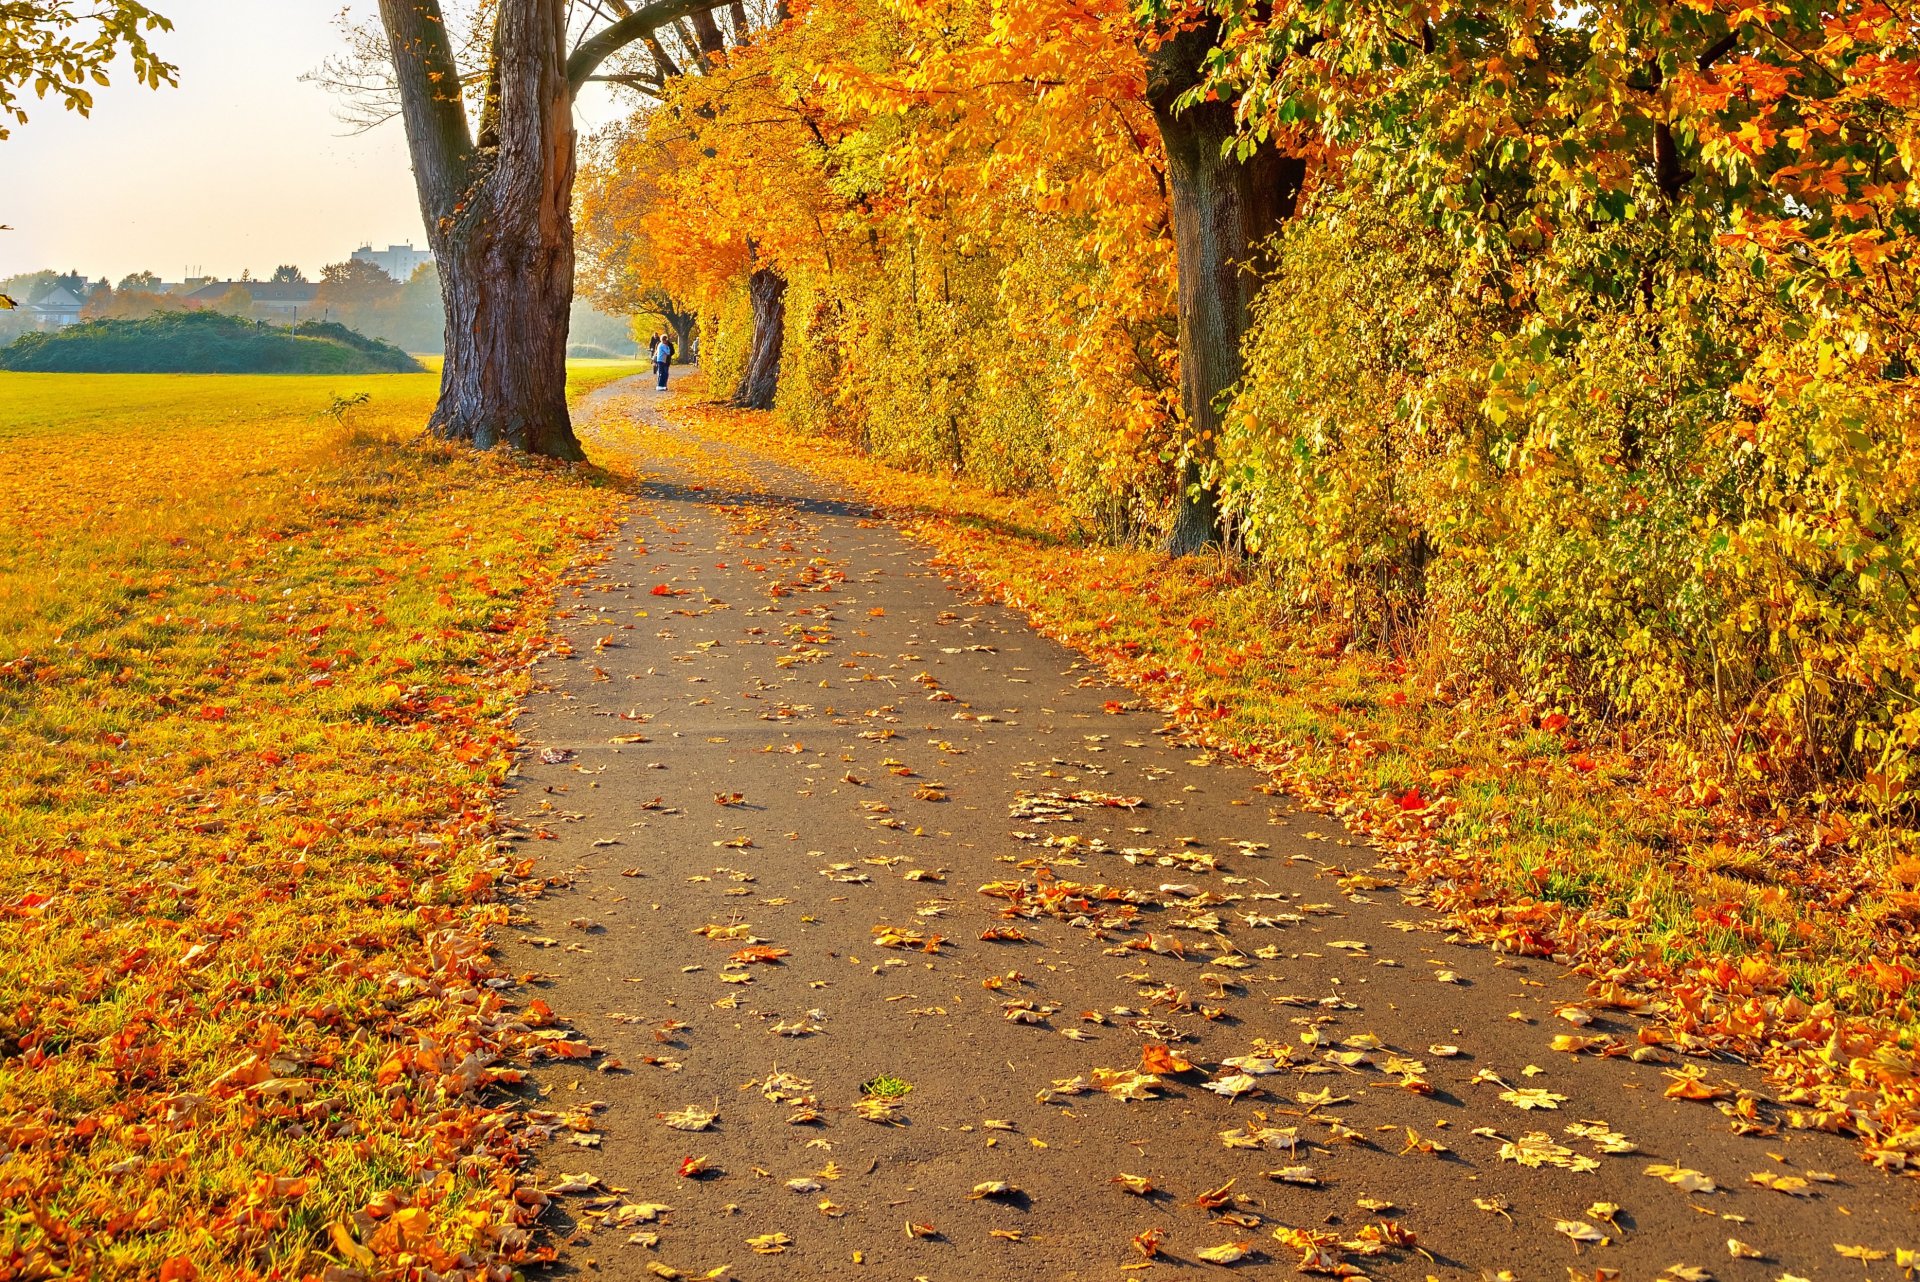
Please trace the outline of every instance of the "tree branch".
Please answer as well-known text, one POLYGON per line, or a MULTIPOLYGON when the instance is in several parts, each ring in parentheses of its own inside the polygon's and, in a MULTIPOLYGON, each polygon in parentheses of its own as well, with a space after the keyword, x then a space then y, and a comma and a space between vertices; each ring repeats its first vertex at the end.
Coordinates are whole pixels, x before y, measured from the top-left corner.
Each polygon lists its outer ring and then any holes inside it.
MULTIPOLYGON (((644 40, 660 27, 697 13, 706 14, 725 5, 728 0, 653 0, 610 24, 582 42, 569 59, 567 68, 568 78, 576 92, 608 57, 631 44, 644 40)), ((383 6, 393 0, 383 0, 383 6)))
POLYGON ((411 150, 420 205, 430 231, 450 216, 468 184, 474 144, 464 108, 461 81, 439 0, 380 0, 380 8, 390 47, 392 63, 411 150))

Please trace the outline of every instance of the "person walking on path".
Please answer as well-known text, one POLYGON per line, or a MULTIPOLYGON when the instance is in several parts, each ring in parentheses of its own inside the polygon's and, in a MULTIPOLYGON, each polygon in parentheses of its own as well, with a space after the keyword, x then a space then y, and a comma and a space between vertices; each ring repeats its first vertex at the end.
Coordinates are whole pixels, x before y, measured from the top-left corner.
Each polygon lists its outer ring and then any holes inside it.
POLYGON ((657 389, 664 390, 668 387, 669 369, 674 353, 673 346, 664 334, 656 338, 652 353, 657 380, 657 389))

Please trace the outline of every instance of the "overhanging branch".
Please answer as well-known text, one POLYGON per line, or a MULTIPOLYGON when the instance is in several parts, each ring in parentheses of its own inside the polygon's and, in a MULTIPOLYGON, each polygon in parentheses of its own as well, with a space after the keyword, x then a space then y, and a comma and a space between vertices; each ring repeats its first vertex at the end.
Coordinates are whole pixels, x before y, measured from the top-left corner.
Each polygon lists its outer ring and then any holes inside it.
POLYGON ((569 80, 576 94, 607 58, 627 46, 647 39, 660 27, 697 13, 704 14, 725 6, 728 0, 654 0, 649 4, 636 8, 581 42, 568 60, 567 71, 569 80))

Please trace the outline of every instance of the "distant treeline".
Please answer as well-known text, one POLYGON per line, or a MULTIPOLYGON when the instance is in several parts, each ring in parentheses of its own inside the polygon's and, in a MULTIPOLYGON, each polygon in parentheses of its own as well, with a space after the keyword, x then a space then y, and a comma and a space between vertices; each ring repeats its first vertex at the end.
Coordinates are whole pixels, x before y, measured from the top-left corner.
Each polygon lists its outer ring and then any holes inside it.
POLYGON ((164 312, 143 318, 95 320, 52 332, 26 334, 0 351, 0 370, 81 373, 347 373, 420 372, 424 367, 404 350, 334 322, 307 321, 285 328, 213 311, 164 312))
MULTIPOLYGON (((372 262, 349 260, 324 268, 311 303, 302 304, 298 319, 332 321, 414 353, 437 354, 444 350, 443 320, 438 271, 432 264, 420 268, 407 282, 397 282, 372 262)), ((151 272, 132 273, 111 289, 105 282, 91 283, 79 274, 42 271, 0 280, 0 292, 31 303, 49 286, 64 286, 84 301, 83 320, 138 319, 163 314, 207 310, 284 325, 288 317, 277 306, 256 304, 241 281, 210 303, 189 303, 182 293, 168 291, 151 272)), ((633 357, 639 352, 628 318, 599 312, 583 300, 575 303, 571 317, 570 355, 589 357, 633 357)), ((32 329, 32 319, 24 310, 0 313, 0 347, 32 329)), ((298 268, 287 266, 273 273, 273 282, 306 283, 298 268)), ((658 328, 653 318, 643 318, 643 323, 658 328)))

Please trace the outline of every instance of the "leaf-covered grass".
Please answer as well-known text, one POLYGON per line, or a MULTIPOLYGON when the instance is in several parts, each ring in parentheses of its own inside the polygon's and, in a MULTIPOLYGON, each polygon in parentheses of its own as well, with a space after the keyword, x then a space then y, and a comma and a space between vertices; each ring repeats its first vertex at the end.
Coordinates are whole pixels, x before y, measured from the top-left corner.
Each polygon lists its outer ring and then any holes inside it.
POLYGON ((783 428, 777 417, 697 405, 698 384, 683 384, 677 411, 697 433, 813 470, 886 507, 962 572, 1030 615, 1046 631, 1094 657, 1209 743, 1268 768, 1293 793, 1376 839, 1434 906, 1500 948, 1573 958, 1604 984, 1628 984, 1667 1008, 1669 1037, 1683 1048, 1720 1047, 1764 1060, 1807 1109, 1808 1123, 1861 1131, 1880 1162, 1920 1166, 1920 1087, 1910 1069, 1920 1023, 1913 923, 1920 918, 1920 861, 1894 846, 1855 852, 1840 844, 1845 833, 1812 814, 1754 814, 1727 803, 1695 805, 1695 791, 1663 774, 1660 756, 1574 739, 1570 724, 1510 700, 1482 696, 1373 652, 1347 651, 1289 624, 1272 587, 1227 560, 1197 557, 1173 563, 1151 551, 1086 543, 1063 507, 1038 494, 1000 495, 972 483, 887 467, 843 444, 783 428))
MULTIPOLYGON (((514 865, 492 845, 489 803, 513 742, 506 718, 542 636, 555 582, 627 500, 605 475, 447 449, 418 439, 437 384, 433 376, 201 377, 0 374, 0 468, 10 497, 0 511, 0 1234, 0 1276, 232 1276, 391 1264, 403 1251, 435 1270, 515 1252, 526 1216, 490 1155, 509 1155, 516 1141, 476 1090, 541 1051, 543 1035, 492 986, 483 935, 514 865)), ((591 384, 633 369, 589 370, 591 384)))

